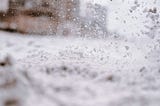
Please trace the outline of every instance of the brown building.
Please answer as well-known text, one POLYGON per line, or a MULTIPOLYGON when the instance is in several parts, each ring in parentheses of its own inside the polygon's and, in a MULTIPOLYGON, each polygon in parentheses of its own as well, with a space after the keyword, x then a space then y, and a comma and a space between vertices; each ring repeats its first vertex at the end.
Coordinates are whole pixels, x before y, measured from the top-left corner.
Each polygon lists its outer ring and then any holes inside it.
POLYGON ((7 11, 0 12, 0 29, 15 31, 23 33, 36 34, 53 34, 68 35, 73 32, 89 31, 85 28, 83 28, 83 26, 88 24, 83 20, 88 20, 92 21, 91 23, 95 22, 96 19, 93 20, 93 14, 90 15, 91 19, 86 18, 82 18, 79 14, 80 14, 80 1, 78 0, 9 0, 8 3, 8 7, 7 11))
POLYGON ((56 33, 58 24, 68 21, 72 21, 75 17, 78 17, 79 9, 79 0, 9 0, 8 2, 9 6, 7 12, 1 12, 0 15, 1 15, 0 18, 1 23, 0 26, 1 29, 13 30, 24 33, 39 34, 46 34, 51 33, 49 34, 56 33))

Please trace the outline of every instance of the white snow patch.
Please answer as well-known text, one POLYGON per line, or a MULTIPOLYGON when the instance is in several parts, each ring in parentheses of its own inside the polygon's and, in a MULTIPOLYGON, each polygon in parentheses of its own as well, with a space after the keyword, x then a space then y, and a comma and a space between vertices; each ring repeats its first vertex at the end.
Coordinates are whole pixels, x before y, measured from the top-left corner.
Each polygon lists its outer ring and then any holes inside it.
MULTIPOLYGON (((160 57, 158 57, 159 51, 155 47, 158 43, 154 40, 145 38, 139 41, 133 42, 128 41, 109 38, 107 39, 95 39, 73 38, 58 38, 50 36, 27 36, 15 34, 12 34, 4 32, 0 32, 0 43, 1 41, 0 50, 0 56, 2 56, 1 53, 11 55, 15 60, 14 68, 13 66, 10 71, 14 71, 20 76, 16 77, 19 82, 21 88, 18 97, 23 97, 24 92, 28 92, 27 96, 23 99, 24 106, 84 106, 127 106, 131 104, 135 106, 147 105, 150 106, 160 106, 160 97, 158 94, 160 91, 160 83, 159 73, 160 57), (24 91, 22 84, 27 84, 24 91), (20 71, 21 70, 26 73, 21 75, 20 71), (27 77, 27 83, 25 82, 27 77)), ((11 94, 0 94, 0 98, 7 97, 11 94)), ((15 88, 10 88, 14 90, 9 92, 16 93, 15 88)), ((5 67, 0 66, 3 73, 5 67)), ((4 102, 1 98, 0 104, 4 102)), ((9 73, 13 76, 16 74, 9 73)))

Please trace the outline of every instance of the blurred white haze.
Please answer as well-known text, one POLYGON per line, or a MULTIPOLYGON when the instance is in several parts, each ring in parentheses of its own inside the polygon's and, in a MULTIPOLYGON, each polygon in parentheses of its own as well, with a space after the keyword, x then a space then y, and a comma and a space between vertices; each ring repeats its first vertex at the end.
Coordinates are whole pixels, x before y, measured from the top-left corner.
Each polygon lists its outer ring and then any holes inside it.
MULTIPOLYGON (((83 2, 89 2, 101 4, 101 5, 106 6, 107 10, 107 29, 111 32, 115 32, 129 38, 134 38, 134 37, 138 38, 139 36, 144 37, 145 35, 143 36, 144 33, 149 33, 149 27, 152 27, 153 25, 153 23, 149 17, 147 17, 147 14, 149 13, 145 12, 149 9, 157 8, 157 13, 159 12, 159 8, 160 2, 159 0, 122 0, 83 0, 82 3, 83 5, 82 8, 83 9, 85 5, 84 6, 83 2)), ((83 13, 86 10, 82 10, 83 13)))

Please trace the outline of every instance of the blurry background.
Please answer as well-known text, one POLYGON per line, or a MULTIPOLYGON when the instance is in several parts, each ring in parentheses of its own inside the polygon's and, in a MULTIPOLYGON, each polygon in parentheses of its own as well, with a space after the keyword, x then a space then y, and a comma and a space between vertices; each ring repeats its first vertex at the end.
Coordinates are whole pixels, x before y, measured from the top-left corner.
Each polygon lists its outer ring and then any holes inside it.
POLYGON ((83 35, 92 33, 92 35, 100 34, 101 35, 106 35, 106 15, 107 13, 106 8, 100 5, 89 2, 87 3, 86 14, 90 14, 87 16, 83 16, 83 18, 80 14, 80 9, 81 5, 80 0, 35 0, 37 1, 29 0, 5 0, 2 5, 3 5, 1 9, 0 10, 0 27, 2 30, 13 31, 24 33, 35 34, 41 34, 45 35, 51 34, 56 35, 54 34, 67 36, 70 35, 83 35))
POLYGON ((101 0, 44 0, 35 0, 37 1, 29 0, 2 0, 2 2, 0 5, 0 29, 10 31, 15 31, 23 33, 38 34, 46 35, 47 34, 68 36, 69 35, 76 35, 85 36, 89 35, 98 36, 105 36, 109 33, 117 33, 115 35, 130 38, 137 38, 147 36, 153 39, 159 31, 159 8, 160 2, 157 0, 149 1, 151 0, 142 1, 144 0, 107 0, 109 1, 101 0))

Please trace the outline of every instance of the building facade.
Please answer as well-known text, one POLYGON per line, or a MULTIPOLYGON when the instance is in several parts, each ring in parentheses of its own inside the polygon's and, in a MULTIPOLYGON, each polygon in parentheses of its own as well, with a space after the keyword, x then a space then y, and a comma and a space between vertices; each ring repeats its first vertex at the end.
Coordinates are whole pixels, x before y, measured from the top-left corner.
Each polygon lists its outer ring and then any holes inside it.
POLYGON ((23 33, 36 34, 56 34, 65 35, 77 32, 80 36, 81 35, 85 34, 82 32, 89 32, 94 30, 96 31, 100 29, 96 29, 97 26, 104 30, 106 27, 106 9, 96 4, 88 4, 87 10, 87 16, 85 17, 81 17, 80 14, 80 0, 9 0, 9 1, 5 3, 9 6, 8 7, 5 12, 0 12, 0 29, 15 31, 23 33))

